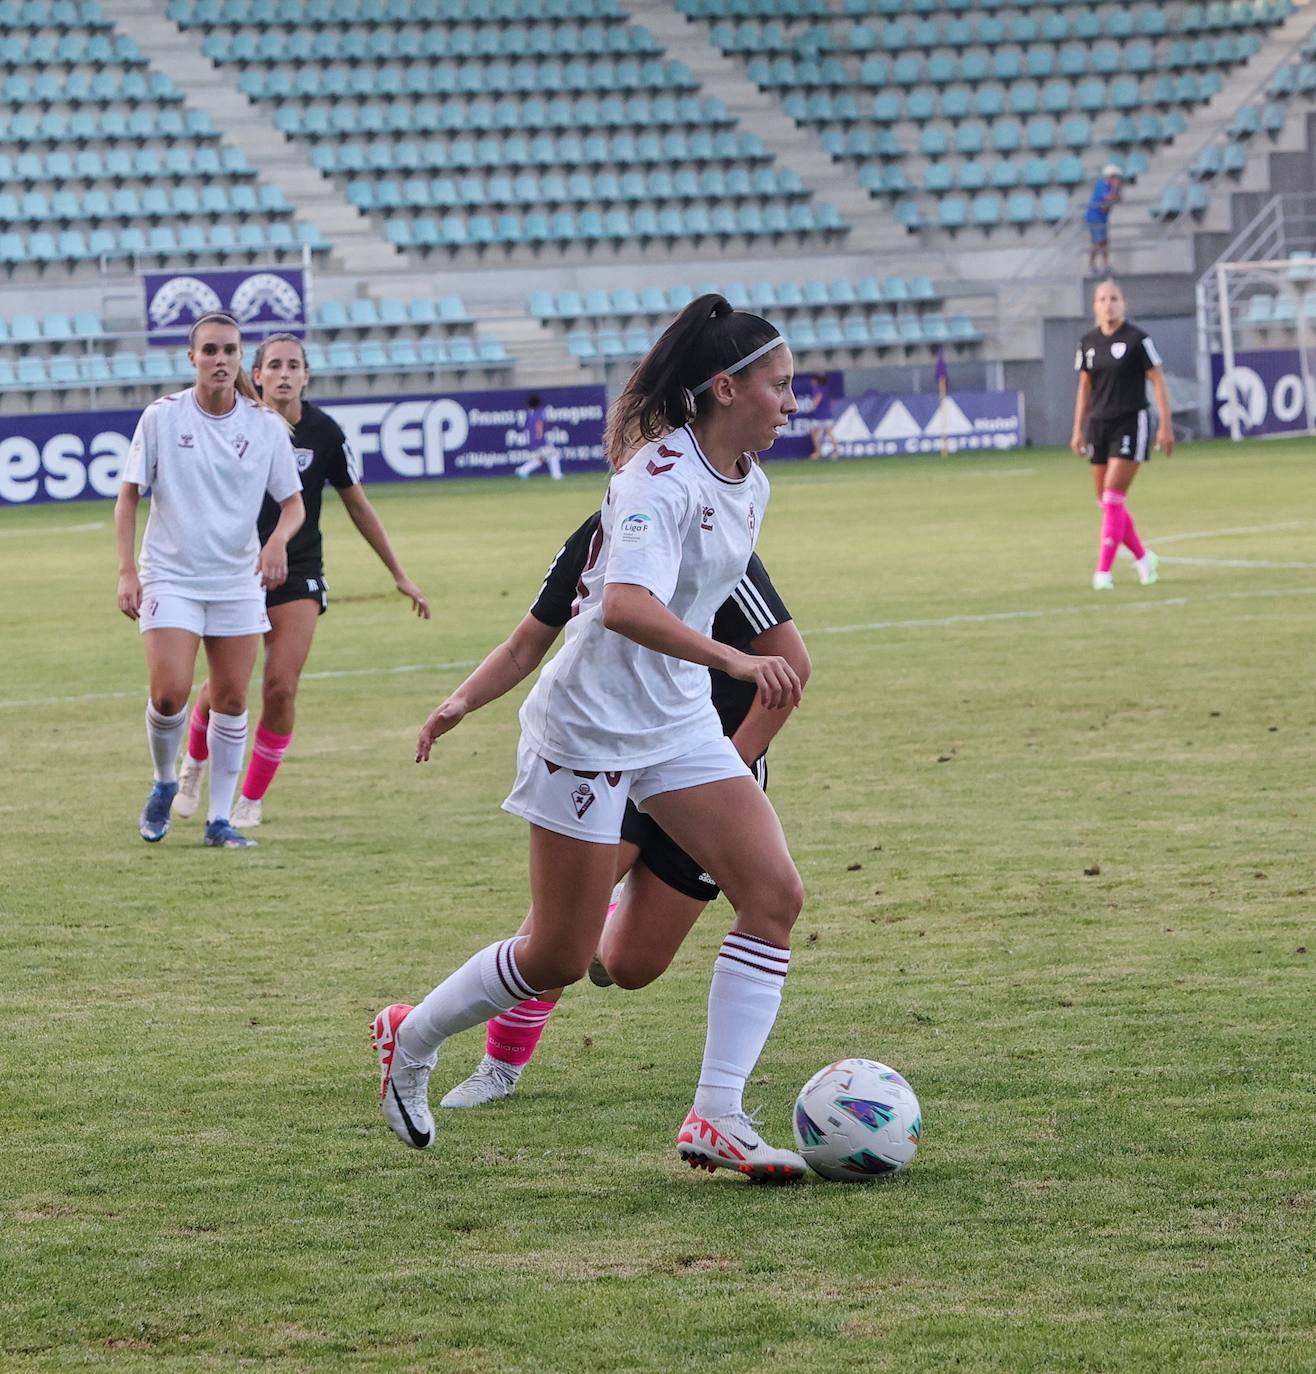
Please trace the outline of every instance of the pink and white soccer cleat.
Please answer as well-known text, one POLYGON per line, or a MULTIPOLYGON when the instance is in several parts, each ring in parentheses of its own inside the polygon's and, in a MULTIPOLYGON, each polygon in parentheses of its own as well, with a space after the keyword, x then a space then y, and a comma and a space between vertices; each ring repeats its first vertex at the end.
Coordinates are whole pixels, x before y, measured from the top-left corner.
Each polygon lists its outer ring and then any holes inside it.
POLYGON ((732 1169, 755 1181, 786 1183, 797 1181, 804 1177, 807 1167, 802 1157, 792 1151, 775 1149, 766 1143, 759 1134, 755 1119, 742 1111, 709 1120, 699 1116, 692 1108, 677 1136, 677 1153, 694 1168, 703 1168, 711 1172, 718 1168, 732 1169))
POLYGON ((388 1125, 402 1141, 413 1148, 422 1149, 432 1144, 436 1131, 428 1103, 428 1081, 433 1064, 412 1065, 406 1062, 396 1043, 397 1030, 413 1008, 410 1004, 392 1004, 379 1012, 371 1026, 372 1045, 378 1057, 380 1068, 380 1097, 382 1110, 388 1125))

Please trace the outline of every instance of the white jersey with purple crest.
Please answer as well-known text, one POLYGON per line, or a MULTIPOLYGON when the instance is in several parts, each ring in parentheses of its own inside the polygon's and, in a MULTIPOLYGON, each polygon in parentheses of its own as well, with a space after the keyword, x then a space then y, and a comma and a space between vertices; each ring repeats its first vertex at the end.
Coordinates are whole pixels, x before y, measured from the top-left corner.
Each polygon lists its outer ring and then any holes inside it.
POLYGON ((688 425, 640 449, 610 482, 562 647, 541 674, 519 713, 524 734, 541 757, 576 769, 631 769, 666 761, 723 737, 723 728, 711 701, 707 668, 645 648, 605 627, 601 618, 604 585, 621 582, 645 587, 685 624, 708 636, 715 615, 742 577, 755 547, 769 493, 768 481, 759 464, 746 457, 737 476, 725 477, 710 464, 688 425))
POLYGON ((142 582, 199 600, 264 600, 256 569, 260 550, 257 522, 266 493, 278 503, 301 491, 301 481, 286 426, 275 413, 239 395, 228 414, 216 417, 198 407, 192 388, 154 401, 139 419, 121 479, 152 493, 151 505, 138 563, 142 582))

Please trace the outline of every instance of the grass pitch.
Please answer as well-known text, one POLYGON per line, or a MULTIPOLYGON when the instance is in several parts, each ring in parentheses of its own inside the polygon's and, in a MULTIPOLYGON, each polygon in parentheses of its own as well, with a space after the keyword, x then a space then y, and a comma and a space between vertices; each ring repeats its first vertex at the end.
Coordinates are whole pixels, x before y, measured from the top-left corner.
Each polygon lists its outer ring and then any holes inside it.
MULTIPOLYGON (((85 1368, 530 1371, 813 1370, 1316 1370, 1312 807, 1313 474, 1309 442, 1187 448, 1139 477, 1130 506, 1163 562, 1161 584, 1141 589, 1122 560, 1113 594, 1088 590, 1099 525, 1084 465, 1050 452, 778 468, 761 551, 811 645, 816 670, 803 707, 773 749, 773 793, 810 892, 781 1017, 749 1093, 783 1143, 797 1086, 830 1058, 863 1053, 898 1065, 920 1092, 926 1135, 914 1167, 883 1186, 761 1190, 684 1169, 671 1147, 698 1069, 709 968, 730 912, 713 908, 664 980, 643 993, 570 991, 512 1103, 440 1116, 441 1140, 423 1155, 404 1150, 379 1119, 365 1025, 382 1002, 420 995, 471 951, 514 927, 526 902, 524 827, 496 809, 513 776, 516 700, 477 713, 419 769, 412 743, 426 712, 522 614, 556 545, 599 497, 597 480, 379 488, 371 493, 409 570, 435 602, 434 622, 417 623, 330 496, 325 538, 333 597, 303 685, 295 740, 252 853, 204 851, 195 820, 148 849, 134 832, 148 780, 139 635, 116 611, 109 505, 0 511, 0 757, 4 757, 0 1111, 0 1366, 9 1371, 85 1368)), ((435 1099, 479 1057, 474 1032, 448 1045, 435 1078, 435 1099)))

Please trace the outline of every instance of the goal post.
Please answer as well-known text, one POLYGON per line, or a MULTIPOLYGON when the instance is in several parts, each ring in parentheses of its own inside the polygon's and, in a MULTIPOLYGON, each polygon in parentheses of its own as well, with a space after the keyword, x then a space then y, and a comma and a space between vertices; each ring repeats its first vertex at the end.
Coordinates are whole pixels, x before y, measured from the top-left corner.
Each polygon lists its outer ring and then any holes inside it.
POLYGON ((1311 350, 1316 337, 1316 258, 1218 261, 1198 285, 1199 374, 1205 435, 1222 428, 1234 442, 1256 434, 1316 434, 1316 363, 1311 350))

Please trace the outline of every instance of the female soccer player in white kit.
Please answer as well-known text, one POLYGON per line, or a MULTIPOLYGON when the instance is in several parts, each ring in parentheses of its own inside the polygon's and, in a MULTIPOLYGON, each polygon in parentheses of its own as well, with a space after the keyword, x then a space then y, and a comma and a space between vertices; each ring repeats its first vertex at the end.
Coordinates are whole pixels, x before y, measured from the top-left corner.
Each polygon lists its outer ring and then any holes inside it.
MULTIPOLYGON (((709 994, 706 1046, 694 1104, 677 1136, 678 1152, 695 1167, 729 1167, 754 1178, 788 1180, 804 1176, 802 1158, 765 1142, 742 1106, 742 1092, 776 1018, 804 890, 773 807, 726 735, 710 698, 709 667, 755 685, 766 708, 799 703, 799 679, 784 658, 749 655, 709 637, 713 616, 742 577, 760 531, 769 485, 753 454, 772 445, 795 411, 792 352, 772 324, 707 294, 686 307, 643 360, 612 410, 606 444, 615 466, 563 646, 541 674, 522 707, 517 779, 503 808, 529 821, 532 906, 528 935, 499 941, 476 954, 415 1007, 397 1003, 380 1011, 373 1024, 385 1118, 402 1141, 421 1149, 435 1138, 427 1082, 443 1040, 523 1001, 582 978, 596 950, 615 878, 616 852, 627 797, 702 864, 730 899, 737 918, 717 957, 709 994)), ((428 759, 433 735, 422 732, 416 758, 428 759)))
POLYGON ((139 834, 150 843, 164 838, 178 784, 175 763, 183 736, 198 647, 204 639, 213 707, 208 728, 212 763, 205 845, 240 849, 254 844, 229 823, 229 813, 247 739, 246 693, 261 637, 270 628, 263 589, 280 585, 287 574, 287 543, 304 518, 300 479, 285 423, 262 404, 242 370, 240 333, 234 317, 219 312, 201 317, 191 329, 189 354, 198 375, 195 387, 159 398, 144 411, 134 434, 115 507, 119 610, 140 623, 148 668, 147 736, 154 767, 154 783, 139 820, 139 834), (266 492, 282 507, 276 529, 262 550, 257 533, 257 518, 266 492), (153 497, 138 562, 134 563, 137 508, 143 491, 153 497))

